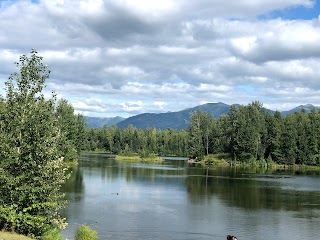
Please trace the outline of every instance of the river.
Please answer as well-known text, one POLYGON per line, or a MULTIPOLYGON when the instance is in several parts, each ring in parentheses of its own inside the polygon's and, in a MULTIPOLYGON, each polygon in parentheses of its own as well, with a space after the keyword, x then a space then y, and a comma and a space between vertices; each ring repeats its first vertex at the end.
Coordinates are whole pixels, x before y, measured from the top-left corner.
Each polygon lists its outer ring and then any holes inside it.
POLYGON ((85 224, 96 230, 101 240, 133 240, 137 239, 152 240, 225 240, 228 234, 237 236, 239 240, 290 240, 313 239, 318 237, 320 222, 320 177, 318 172, 299 172, 287 171, 267 172, 254 169, 226 168, 209 168, 198 166, 189 166, 184 159, 168 158, 161 164, 135 163, 129 163, 117 161, 111 156, 103 154, 82 154, 78 168, 74 170, 72 176, 64 187, 69 204, 61 214, 67 218, 69 225, 62 233, 64 238, 74 239, 76 229, 79 224, 85 224))

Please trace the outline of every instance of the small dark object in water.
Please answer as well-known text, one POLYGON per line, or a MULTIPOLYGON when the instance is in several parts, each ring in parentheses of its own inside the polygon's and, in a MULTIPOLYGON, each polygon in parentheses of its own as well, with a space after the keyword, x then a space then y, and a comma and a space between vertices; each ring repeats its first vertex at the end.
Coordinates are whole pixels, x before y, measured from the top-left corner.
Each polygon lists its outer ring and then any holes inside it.
POLYGON ((237 238, 235 236, 227 235, 227 240, 237 240, 237 238))

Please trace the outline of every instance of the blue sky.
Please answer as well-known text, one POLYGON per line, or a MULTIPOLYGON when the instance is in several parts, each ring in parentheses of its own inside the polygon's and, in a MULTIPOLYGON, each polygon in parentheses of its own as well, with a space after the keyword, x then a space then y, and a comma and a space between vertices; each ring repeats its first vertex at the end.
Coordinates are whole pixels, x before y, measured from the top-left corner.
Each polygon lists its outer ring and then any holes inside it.
POLYGON ((217 102, 247 104, 256 100, 262 102, 265 107, 275 110, 287 110, 299 105, 310 103, 314 105, 320 105, 320 44, 320 9, 319 2, 308 0, 265 0, 243 1, 203 0, 35 0, 22 0, 20 1, 0 1, 0 90, 0 94, 4 95, 4 83, 12 72, 16 71, 13 63, 23 54, 28 54, 32 48, 36 48, 51 71, 45 94, 49 96, 51 91, 55 91, 59 98, 65 98, 72 104, 77 112, 90 116, 110 117, 119 116, 127 117, 145 112, 158 112, 176 111, 209 102, 217 102))
POLYGON ((319 1, 314 1, 314 2, 311 7, 300 6, 288 7, 290 8, 275 10, 260 17, 262 18, 279 18, 291 20, 311 20, 319 17, 320 12, 320 8, 319 1))

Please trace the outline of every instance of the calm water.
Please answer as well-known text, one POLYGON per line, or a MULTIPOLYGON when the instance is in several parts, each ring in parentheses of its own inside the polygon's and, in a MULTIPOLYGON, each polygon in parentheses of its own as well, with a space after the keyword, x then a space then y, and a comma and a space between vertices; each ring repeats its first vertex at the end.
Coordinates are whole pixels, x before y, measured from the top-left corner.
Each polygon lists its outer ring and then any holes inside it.
POLYGON ((239 240, 260 240, 264 239, 273 240, 291 240, 312 239, 320 234, 320 180, 319 173, 296 173, 292 172, 260 173, 253 169, 249 170, 233 169, 209 169, 193 166, 188 166, 184 160, 169 159, 160 164, 126 163, 117 161, 110 157, 100 154, 88 154, 82 156, 78 167, 65 187, 70 206, 62 213, 67 217, 69 224, 67 229, 63 231, 63 237, 73 239, 76 227, 80 224, 86 224, 98 231, 99 239, 118 240, 151 239, 168 240, 206 240, 218 239, 225 240, 228 234, 237 236, 239 240))

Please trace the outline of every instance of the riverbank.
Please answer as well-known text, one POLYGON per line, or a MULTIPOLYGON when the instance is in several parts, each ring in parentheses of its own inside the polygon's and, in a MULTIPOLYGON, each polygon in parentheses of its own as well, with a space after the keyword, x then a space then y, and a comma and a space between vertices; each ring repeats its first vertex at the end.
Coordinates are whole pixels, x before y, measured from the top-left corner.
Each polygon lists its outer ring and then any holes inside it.
POLYGON ((212 154, 204 157, 204 158, 200 163, 203 165, 208 165, 222 167, 242 167, 247 168, 245 167, 251 168, 253 167, 262 169, 279 170, 283 170, 302 171, 300 172, 307 171, 319 171, 320 173, 320 166, 316 166, 302 165, 295 164, 291 165, 281 164, 276 163, 270 160, 256 160, 245 162, 236 161, 226 154, 212 154))
POLYGON ((27 237, 23 235, 18 235, 20 234, 6 232, 0 231, 0 240, 32 240, 32 238, 27 237))

